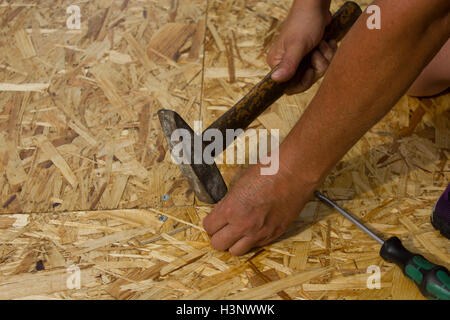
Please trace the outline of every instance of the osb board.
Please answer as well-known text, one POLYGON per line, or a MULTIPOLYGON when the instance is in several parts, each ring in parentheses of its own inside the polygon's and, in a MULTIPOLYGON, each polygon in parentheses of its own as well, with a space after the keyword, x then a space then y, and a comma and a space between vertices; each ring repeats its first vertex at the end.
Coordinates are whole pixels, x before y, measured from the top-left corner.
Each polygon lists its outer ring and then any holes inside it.
MULTIPOLYGON (((378 255, 379 245, 333 210, 318 202, 310 202, 284 238, 260 251, 255 251, 238 258, 211 249, 206 234, 197 225, 210 209, 206 207, 183 207, 163 210, 168 219, 165 223, 159 220, 160 211, 141 209, 125 209, 51 213, 3 215, 0 221, 0 298, 132 299, 278 299, 282 296, 291 299, 382 299, 421 298, 416 288, 401 276, 396 267, 383 261, 378 255), (81 288, 69 290, 63 286, 69 275, 65 269, 75 264, 80 268, 81 288), (366 285, 368 276, 367 267, 372 265, 380 267, 381 273, 380 289, 368 289, 366 285), (33 285, 28 285, 31 278, 33 285)), ((433 198, 424 197, 419 199, 401 198, 385 200, 371 199, 347 201, 340 203, 380 233, 394 235, 403 239, 406 247, 422 254, 433 261, 446 265, 450 263, 449 244, 432 227, 429 221, 429 213, 433 198)))
POLYGON ((29 5, 8 5, 6 1, 0 6, 1 28, 0 41, 2 48, 0 55, 0 128, 1 180, 0 201, 3 212, 26 212, 79 210, 125 208, 156 206, 188 205, 193 203, 193 195, 175 165, 171 162, 156 113, 159 108, 175 109, 189 121, 199 118, 201 89, 204 23, 206 4, 204 0, 174 1, 90 1, 81 3, 81 30, 71 30, 66 27, 66 9, 72 1, 47 1, 38 4, 28 0, 29 5), (170 200, 163 203, 160 197, 170 193, 170 200))
MULTIPOLYGON (((9 49, 0 51, 0 82, 9 84, 6 89, 41 91, 1 92, 0 152, 2 161, 1 197, 4 214, 0 216, 0 278, 1 298, 112 299, 234 299, 421 299, 420 294, 393 265, 383 262, 378 256, 379 246, 347 221, 318 202, 310 202, 284 238, 255 255, 255 251, 239 258, 213 250, 201 228, 201 220, 212 208, 193 202, 193 196, 176 167, 171 164, 155 113, 161 107, 178 110, 189 123, 202 119, 206 126, 230 106, 268 71, 264 58, 272 28, 275 32, 290 6, 288 1, 208 1, 208 11, 206 1, 96 1, 83 4, 83 14, 91 18, 91 32, 85 22, 80 33, 64 30, 66 2, 52 2, 52 6, 12 6, 2 3, 0 14, 6 26, 1 32, 0 43, 9 49), (167 46, 163 34, 174 34, 171 43, 180 44, 179 25, 170 22, 194 24, 199 33, 191 34, 178 52, 167 46), (379 265, 382 271, 381 290, 369 290, 366 286, 368 265, 379 265), (67 268, 74 264, 81 268, 81 290, 66 290, 67 268), (229 79, 230 54, 236 70, 234 84, 229 79), (166 222, 158 220, 160 212, 169 217, 166 222), (167 202, 160 199, 165 193, 171 197, 167 202), (205 45, 205 69, 203 65, 203 41, 205 45), (10 84, 26 84, 18 88, 10 84)), ((424 101, 404 97, 389 115, 374 128, 350 151, 325 182, 323 189, 380 233, 399 236, 407 247, 449 267, 449 242, 434 231, 429 222, 431 207, 450 179, 448 137, 450 100, 449 95, 424 101)), ((316 90, 316 86, 302 95, 282 98, 251 126, 257 128, 292 128, 316 90)), ((242 166, 224 165, 220 167, 228 182, 234 178, 242 166)), ((334 1, 331 8, 335 9, 344 1, 334 1)))

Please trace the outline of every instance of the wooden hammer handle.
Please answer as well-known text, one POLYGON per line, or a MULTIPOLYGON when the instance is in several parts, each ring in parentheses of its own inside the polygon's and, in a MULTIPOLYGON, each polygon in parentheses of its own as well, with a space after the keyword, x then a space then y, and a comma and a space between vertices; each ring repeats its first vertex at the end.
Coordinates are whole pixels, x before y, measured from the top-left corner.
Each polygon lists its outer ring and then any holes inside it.
MULTIPOLYGON (((246 129, 258 116, 283 95, 285 90, 293 83, 301 79, 306 70, 311 66, 311 53, 308 53, 301 61, 294 77, 289 81, 283 83, 279 83, 272 80, 271 76, 276 68, 267 74, 264 79, 251 89, 244 97, 206 129, 217 129, 222 132, 225 141, 226 136, 226 129, 246 129)), ((323 40, 328 41, 332 39, 338 41, 342 39, 358 18, 362 12, 361 8, 354 2, 349 1, 344 4, 333 16, 331 23, 325 29, 323 40)), ((224 150, 227 146, 226 141, 223 142, 224 150)))

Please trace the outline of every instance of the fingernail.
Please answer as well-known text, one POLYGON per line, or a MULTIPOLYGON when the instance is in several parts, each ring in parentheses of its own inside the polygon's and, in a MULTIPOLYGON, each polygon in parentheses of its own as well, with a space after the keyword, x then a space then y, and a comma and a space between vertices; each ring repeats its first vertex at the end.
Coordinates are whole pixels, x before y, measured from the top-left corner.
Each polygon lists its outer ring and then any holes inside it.
POLYGON ((272 79, 277 80, 282 76, 282 70, 279 69, 275 70, 272 74, 272 79))

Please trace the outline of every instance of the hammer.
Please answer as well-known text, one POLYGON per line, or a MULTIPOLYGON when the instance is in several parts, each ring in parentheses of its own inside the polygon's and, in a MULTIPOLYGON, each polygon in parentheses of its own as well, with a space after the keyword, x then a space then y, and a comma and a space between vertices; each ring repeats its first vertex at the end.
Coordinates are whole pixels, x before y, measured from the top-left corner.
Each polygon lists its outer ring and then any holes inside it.
MULTIPOLYGON (((178 164, 183 174, 199 199, 204 202, 213 204, 221 200, 227 192, 227 187, 218 168, 215 163, 208 164, 203 161, 194 161, 194 141, 203 141, 202 137, 209 129, 218 129, 224 138, 222 152, 236 137, 231 141, 225 138, 227 129, 245 129, 264 111, 284 94, 286 89, 302 77, 311 64, 311 53, 303 58, 293 78, 287 82, 279 83, 272 80, 271 76, 276 68, 271 71, 240 100, 236 104, 213 123, 201 134, 200 139, 178 113, 172 110, 162 109, 157 112, 165 136, 171 152, 176 144, 172 139, 172 133, 177 130, 183 129, 191 135, 191 144, 183 147, 183 151, 190 155, 189 164, 183 163, 178 164)), ((337 41, 341 40, 363 12, 357 3, 349 1, 344 4, 333 16, 331 23, 325 29, 323 40, 328 41, 333 39, 337 41)), ((206 148, 206 142, 202 142, 202 148, 206 148)))

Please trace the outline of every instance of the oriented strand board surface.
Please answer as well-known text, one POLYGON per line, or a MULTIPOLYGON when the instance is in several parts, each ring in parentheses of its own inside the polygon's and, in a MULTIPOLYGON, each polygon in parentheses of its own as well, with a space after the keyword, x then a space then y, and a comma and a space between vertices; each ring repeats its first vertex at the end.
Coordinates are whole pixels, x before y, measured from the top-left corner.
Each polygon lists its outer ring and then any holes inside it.
MULTIPOLYGON (((44 1, 0 2, 0 203, 0 298, 115 299, 421 299, 420 293, 404 278, 397 268, 378 257, 379 246, 338 214, 315 201, 309 203, 288 232, 276 243, 238 258, 212 250, 200 222, 212 208, 196 201, 176 166, 171 163, 156 115, 158 108, 176 109, 190 124, 202 119, 205 127, 225 111, 268 71, 265 54, 289 8, 290 1, 196 0, 100 0, 80 3, 82 17, 81 30, 67 30, 66 25, 68 1, 44 1), (367 266, 380 266, 381 289, 367 289, 367 266), (79 269, 80 289, 67 288, 67 279, 79 269)), ((399 236, 408 247, 439 263, 450 266, 450 242, 433 229, 429 221, 432 205, 450 180, 449 126, 450 96, 421 100, 406 97, 349 152, 325 181, 322 189, 379 233, 399 236)), ((302 95, 282 98, 252 124, 254 128, 279 128, 283 137, 299 118, 317 89, 317 85, 302 95)), ((219 167, 230 184, 246 165, 224 164, 219 167)), ((333 1, 331 9, 335 10, 345 1, 333 1)))
POLYGON ((199 117, 202 70, 202 41, 194 41, 195 34, 204 34, 205 1, 195 1, 106 1, 84 2, 80 7, 82 25, 80 30, 70 30, 64 25, 69 15, 64 12, 71 1, 60 1, 55 10, 53 1, 41 1, 39 5, 18 6, 3 4, 0 8, 2 18, 6 25, 1 34, 2 49, 0 54, 1 110, 2 117, 0 139, 7 144, 2 144, 2 172, 0 203, 4 203, 14 196, 15 200, 3 208, 2 212, 35 212, 56 209, 61 211, 162 206, 160 194, 171 193, 171 200, 167 206, 193 204, 193 194, 187 191, 187 184, 166 155, 166 149, 156 112, 160 108, 176 109, 190 121, 199 117), (199 47, 196 52, 188 53, 193 44, 199 47), (177 12, 168 17, 167 10, 177 12))

